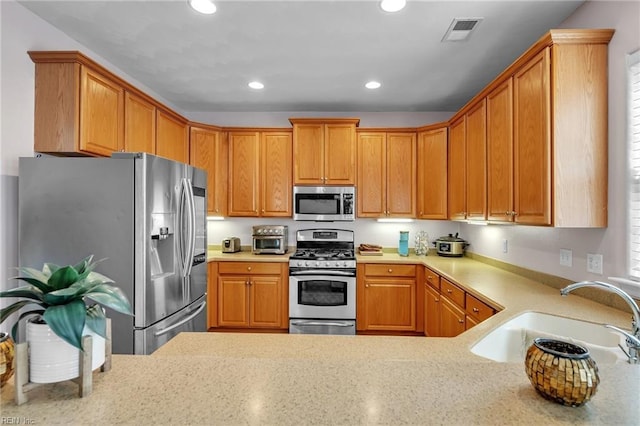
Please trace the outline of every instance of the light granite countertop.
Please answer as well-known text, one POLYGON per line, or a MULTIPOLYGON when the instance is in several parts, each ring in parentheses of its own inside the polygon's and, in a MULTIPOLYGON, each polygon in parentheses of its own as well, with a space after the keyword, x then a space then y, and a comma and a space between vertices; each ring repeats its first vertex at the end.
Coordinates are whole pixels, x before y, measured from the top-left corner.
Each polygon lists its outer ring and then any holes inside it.
POLYGON ((525 374, 523 363, 498 363, 474 355, 469 349, 482 337, 508 319, 525 311, 544 312, 629 328, 630 314, 575 295, 561 297, 557 289, 468 258, 451 259, 434 256, 401 258, 393 253, 378 257, 357 260, 368 262, 406 262, 424 264, 461 284, 470 292, 503 309, 491 318, 455 338, 435 338, 388 336, 321 336, 254 333, 182 333, 150 356, 113 355, 113 370, 106 373, 94 373, 93 394, 83 399, 77 397, 77 387, 72 381, 43 386, 29 392, 29 402, 19 408, 13 404, 13 382, 9 382, 2 391, 1 421, 19 419, 26 424, 219 424, 223 425, 252 424, 286 425, 291 424, 416 424, 568 424, 637 425, 640 418, 640 366, 624 363, 599 365, 600 384, 594 397, 582 407, 570 408, 545 400, 536 393, 525 374))

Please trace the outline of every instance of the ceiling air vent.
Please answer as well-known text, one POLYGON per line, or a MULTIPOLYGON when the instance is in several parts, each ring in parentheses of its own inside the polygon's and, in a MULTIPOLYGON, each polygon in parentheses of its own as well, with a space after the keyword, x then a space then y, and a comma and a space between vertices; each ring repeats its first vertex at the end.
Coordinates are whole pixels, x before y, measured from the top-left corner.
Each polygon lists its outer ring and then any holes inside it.
POLYGON ((448 41, 464 41, 468 39, 470 35, 477 27, 479 23, 483 18, 455 18, 452 22, 444 36, 442 40, 443 42, 448 41))

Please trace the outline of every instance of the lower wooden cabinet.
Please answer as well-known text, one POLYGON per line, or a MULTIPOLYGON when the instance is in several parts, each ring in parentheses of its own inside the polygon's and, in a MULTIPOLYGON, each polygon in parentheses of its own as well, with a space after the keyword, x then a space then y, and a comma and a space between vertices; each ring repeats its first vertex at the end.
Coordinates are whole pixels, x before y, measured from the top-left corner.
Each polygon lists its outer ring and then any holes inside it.
POLYGON ((467 330, 490 317, 495 314, 496 310, 486 304, 475 297, 467 293, 465 296, 466 316, 466 328, 467 330))
POLYGON ((417 266, 401 264, 358 264, 357 309, 357 331, 404 332, 414 332, 416 328, 416 280, 417 266))
MULTIPOLYGON (((215 314, 215 320, 210 319, 210 326, 220 328, 249 329, 288 329, 288 264, 283 262, 217 262, 217 268, 213 266, 215 275, 215 310, 210 306, 210 317, 215 314)), ((209 303, 213 303, 212 296, 209 303)))
POLYGON ((424 293, 424 335, 431 337, 454 337, 492 316, 496 311, 491 307, 465 291, 455 284, 428 268, 425 268, 424 293))

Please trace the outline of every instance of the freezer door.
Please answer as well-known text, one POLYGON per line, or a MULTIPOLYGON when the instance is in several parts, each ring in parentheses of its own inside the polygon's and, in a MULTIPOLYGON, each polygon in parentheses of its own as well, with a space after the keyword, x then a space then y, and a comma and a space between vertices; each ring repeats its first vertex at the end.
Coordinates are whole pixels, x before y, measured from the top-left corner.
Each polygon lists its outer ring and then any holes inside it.
POLYGON ((164 344, 181 332, 204 332, 207 330, 206 323, 206 295, 203 295, 192 304, 186 307, 180 311, 148 328, 137 330, 135 332, 135 354, 140 354, 147 355, 152 353, 164 344))

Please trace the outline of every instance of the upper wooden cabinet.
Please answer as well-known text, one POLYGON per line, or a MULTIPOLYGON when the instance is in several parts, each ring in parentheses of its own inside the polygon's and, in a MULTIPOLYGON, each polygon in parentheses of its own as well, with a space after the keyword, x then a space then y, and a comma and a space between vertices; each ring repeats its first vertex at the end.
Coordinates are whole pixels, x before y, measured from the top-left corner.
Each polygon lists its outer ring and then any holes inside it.
POLYGON ((226 138, 222 137, 220 129, 211 126, 199 125, 201 126, 190 126, 190 138, 189 142, 190 150, 190 164, 207 171, 207 189, 208 193, 207 210, 209 215, 218 216, 227 216, 227 199, 228 187, 227 183, 228 167, 228 142, 226 138))
POLYGON ((356 127, 360 120, 356 118, 338 118, 334 119, 316 118, 290 118, 293 129, 294 185, 316 185, 320 184, 351 185, 355 184, 356 166, 356 127))
POLYGON ((466 124, 466 117, 464 115, 450 125, 449 132, 448 159, 448 169, 447 173, 448 179, 448 205, 449 219, 454 220, 462 220, 466 219, 466 124))
POLYGON ((143 152, 155 154, 156 150, 156 106, 142 97, 128 91, 125 91, 125 127, 124 150, 128 152, 143 152))
POLYGON ((512 78, 510 78, 497 87, 486 97, 487 111, 487 219, 493 221, 512 222, 514 217, 513 186, 513 89, 512 78))
POLYGON ((36 63, 35 72, 34 151, 51 154, 66 155, 109 155, 124 148, 124 88, 108 74, 94 68, 76 52, 29 52, 31 59, 36 63))
POLYGON ((419 129, 417 137, 417 163, 416 167, 417 185, 417 195, 416 199, 417 209, 417 219, 447 219, 447 150, 448 142, 446 125, 441 124, 419 129))
MULTIPOLYGON (((488 220, 511 221, 520 224, 565 227, 607 227, 608 83, 607 79, 608 45, 614 31, 606 29, 592 30, 552 30, 544 36, 475 97, 452 118, 450 145, 453 145, 453 127, 483 99, 487 101, 487 114, 488 220)), ((454 219, 451 207, 453 202, 449 199, 450 218, 454 219)), ((457 192, 451 190, 451 179, 449 197, 457 192)))
POLYGON ((285 131, 269 131, 236 130, 228 132, 229 150, 229 191, 228 216, 267 216, 288 217, 292 216, 292 186, 291 177, 292 145, 291 132, 285 131))
POLYGON ((394 132, 364 131, 358 133, 358 156, 357 203, 358 217, 415 217, 416 181, 415 177, 416 165, 416 132, 394 132))
POLYGON ((466 218, 470 220, 485 220, 487 216, 486 163, 486 99, 479 102, 466 113, 466 214, 466 218))
POLYGON ((55 155, 66 155, 109 156, 116 151, 123 151, 155 153, 184 162, 188 161, 188 141, 186 120, 92 60, 77 51, 30 51, 29 55, 35 64, 34 151, 55 155), (156 150, 158 143, 160 151, 156 150))
POLYGON ((156 121, 157 125, 156 138, 156 155, 166 158, 185 163, 189 163, 189 139, 187 122, 180 117, 174 114, 164 110, 158 109, 156 112, 156 121))

